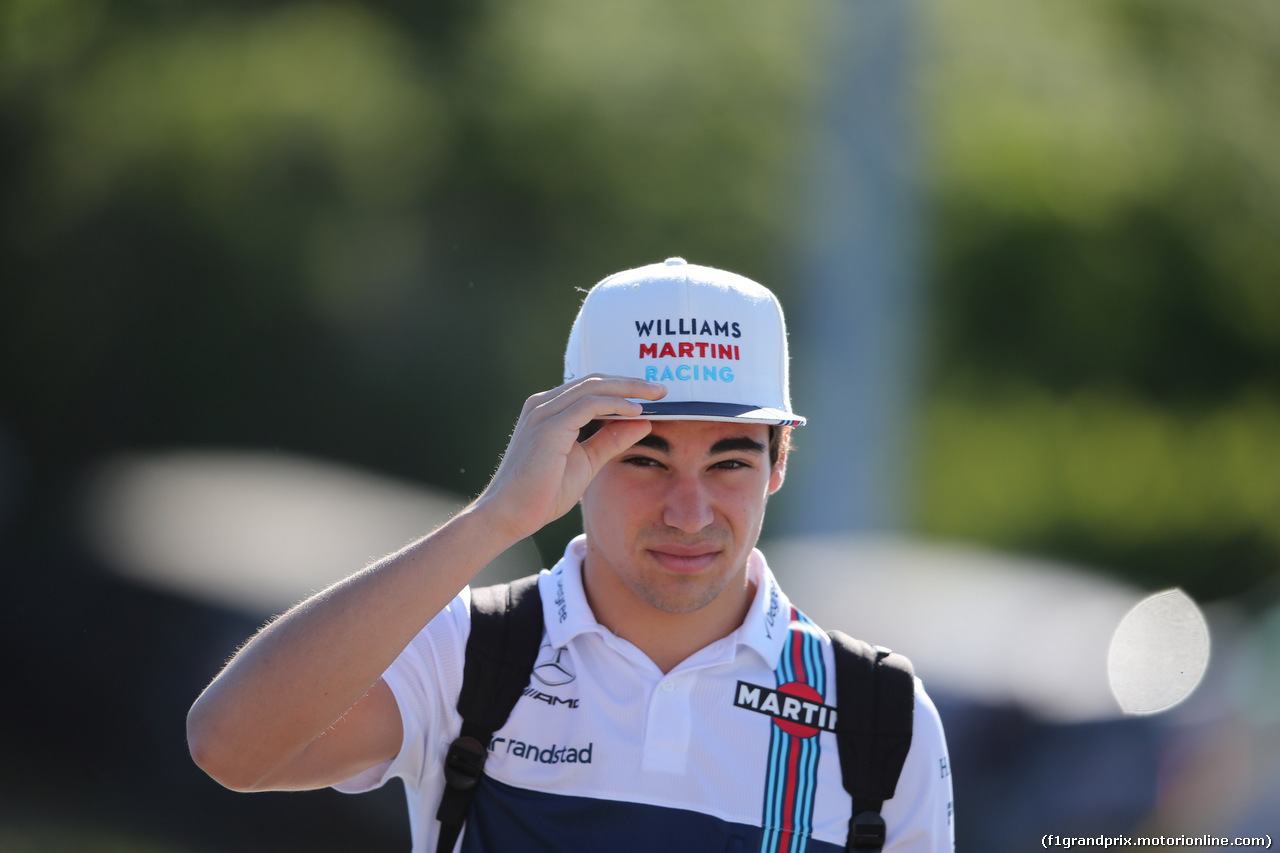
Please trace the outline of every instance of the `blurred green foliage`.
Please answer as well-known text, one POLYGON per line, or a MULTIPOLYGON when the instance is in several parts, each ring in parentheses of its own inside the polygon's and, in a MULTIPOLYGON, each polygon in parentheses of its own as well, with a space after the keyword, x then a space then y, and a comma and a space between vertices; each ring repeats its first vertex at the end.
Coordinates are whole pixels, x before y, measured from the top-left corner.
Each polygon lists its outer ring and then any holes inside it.
POLYGON ((937 3, 924 104, 938 218, 932 374, 915 480, 919 524, 928 531, 1086 560, 1153 586, 1179 583, 1203 597, 1242 591, 1276 575, 1280 552, 1280 163, 1274 140, 1280 139, 1280 10, 1268 3, 1125 2, 1024 4, 992 0, 981 4, 937 3))
MULTIPOLYGON (((66 520, 59 514, 86 467, 106 452, 194 445, 277 447, 356 462, 473 494, 485 485, 524 396, 559 382, 561 345, 583 289, 612 271, 678 254, 768 281, 796 313, 804 290, 792 282, 823 73, 830 0, 794 4, 619 0, 615 2, 196 2, 192 0, 10 0, 0 7, 0 429, 11 433, 26 470, 22 531, 38 536, 66 520)), ((919 530, 1088 560, 1153 586, 1178 582, 1204 597, 1239 592, 1276 573, 1280 556, 1280 328, 1280 10, 1269 0, 1112 0, 1097 3, 934 0, 916 5, 919 117, 933 220, 928 373, 915 458, 915 518, 919 530)), ((539 538, 547 556, 574 526, 569 519, 539 538)))
POLYGON ((1180 416, 1136 398, 1086 390, 1056 397, 1033 387, 975 399, 960 395, 935 398, 928 417, 921 511, 932 531, 947 536, 970 537, 1019 550, 1056 550, 1098 563, 1125 565, 1131 577, 1148 584, 1205 587, 1215 582, 1249 587, 1273 576, 1275 554, 1280 552, 1280 469, 1277 465, 1280 407, 1276 399, 1258 395, 1228 407, 1214 407, 1194 416, 1180 416))

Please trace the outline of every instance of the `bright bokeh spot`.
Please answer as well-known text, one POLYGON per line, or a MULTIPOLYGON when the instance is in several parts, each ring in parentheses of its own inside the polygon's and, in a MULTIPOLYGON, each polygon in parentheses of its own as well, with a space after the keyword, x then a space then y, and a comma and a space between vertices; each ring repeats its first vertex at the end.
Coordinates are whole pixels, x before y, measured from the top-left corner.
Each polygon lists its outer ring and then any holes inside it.
POLYGON ((1178 588, 1154 594, 1143 600, 1125 615, 1113 635, 1108 655, 1108 674, 1112 691, 1121 708, 1128 713, 1145 714, 1164 711, 1186 699, 1200 683, 1208 664, 1210 645, 1209 632, 1204 618, 1195 602, 1178 588))

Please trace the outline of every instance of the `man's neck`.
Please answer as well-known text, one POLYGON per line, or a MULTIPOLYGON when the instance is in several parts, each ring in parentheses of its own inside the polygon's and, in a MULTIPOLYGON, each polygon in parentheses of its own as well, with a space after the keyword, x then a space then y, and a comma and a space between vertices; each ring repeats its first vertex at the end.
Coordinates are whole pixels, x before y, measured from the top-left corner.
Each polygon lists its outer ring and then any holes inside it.
POLYGON ((745 567, 730 582, 720 595, 704 607, 688 612, 667 612, 651 605, 626 585, 608 565, 595 565, 587 555, 582 562, 582 583, 589 607, 599 623, 638 648, 665 674, 698 651, 731 634, 742 625, 755 597, 756 584, 745 567))

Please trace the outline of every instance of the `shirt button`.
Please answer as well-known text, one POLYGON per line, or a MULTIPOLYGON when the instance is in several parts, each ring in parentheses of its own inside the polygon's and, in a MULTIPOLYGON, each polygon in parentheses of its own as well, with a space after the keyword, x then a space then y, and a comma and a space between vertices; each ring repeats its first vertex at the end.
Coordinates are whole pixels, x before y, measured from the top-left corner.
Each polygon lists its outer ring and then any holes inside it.
POLYGON ((675 684, 670 681, 666 681, 662 683, 661 688, 663 692, 670 693, 675 690, 675 684))

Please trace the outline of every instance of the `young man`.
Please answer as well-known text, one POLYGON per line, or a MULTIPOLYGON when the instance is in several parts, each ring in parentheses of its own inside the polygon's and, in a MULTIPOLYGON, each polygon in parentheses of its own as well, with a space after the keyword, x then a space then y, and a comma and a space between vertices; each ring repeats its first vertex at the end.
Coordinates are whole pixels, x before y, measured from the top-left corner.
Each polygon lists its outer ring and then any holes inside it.
MULTIPOLYGON (((290 610, 248 642, 196 701, 187 720, 194 760, 225 787, 248 791, 334 787, 355 793, 401 776, 409 799, 414 851, 435 851, 445 753, 461 727, 456 707, 471 616, 469 582, 496 555, 581 502, 584 531, 539 581, 545 634, 528 688, 492 741, 480 788, 458 848, 467 851, 844 850, 851 811, 829 725, 836 694, 831 641, 785 598, 756 545, 768 499, 784 482, 787 431, 804 420, 789 410, 786 332, 781 309, 770 291, 742 277, 675 259, 608 277, 587 294, 569 338, 564 385, 528 399, 493 481, 472 504, 436 531, 290 610), (804 721, 772 713, 759 696, 806 704, 804 721)), ((946 745, 937 713, 917 680, 913 740, 894 796, 883 804, 887 853, 941 853, 954 850, 946 745)))

